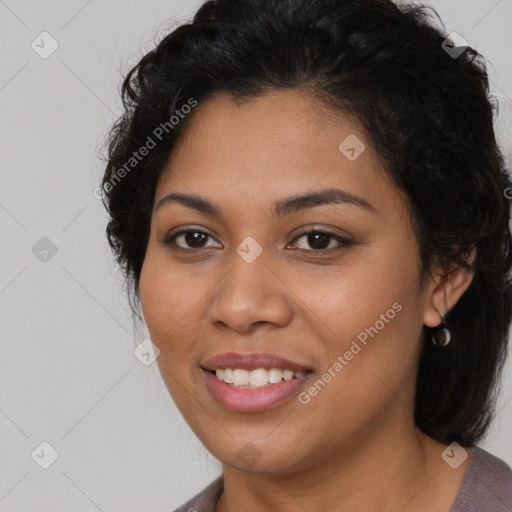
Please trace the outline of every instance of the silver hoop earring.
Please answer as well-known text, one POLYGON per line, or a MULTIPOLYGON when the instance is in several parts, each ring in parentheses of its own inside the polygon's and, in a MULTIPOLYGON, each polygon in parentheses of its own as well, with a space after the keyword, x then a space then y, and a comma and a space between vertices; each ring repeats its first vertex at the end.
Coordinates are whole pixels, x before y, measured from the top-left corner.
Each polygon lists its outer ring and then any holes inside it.
POLYGON ((432 341, 435 345, 439 347, 443 347, 449 344, 451 340, 451 334, 449 330, 446 326, 446 313, 441 315, 442 321, 436 332, 432 335, 432 341))

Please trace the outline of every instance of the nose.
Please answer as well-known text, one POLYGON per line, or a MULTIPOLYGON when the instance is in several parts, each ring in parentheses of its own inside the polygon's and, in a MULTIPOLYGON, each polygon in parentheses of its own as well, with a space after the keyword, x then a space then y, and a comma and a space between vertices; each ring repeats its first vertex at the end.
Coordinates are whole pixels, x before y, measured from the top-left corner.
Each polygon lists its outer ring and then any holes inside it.
POLYGON ((240 333, 246 333, 253 329, 255 324, 265 323, 280 327, 287 325, 293 317, 293 310, 289 296, 291 292, 284 282, 279 278, 279 274, 276 270, 269 267, 263 254, 251 263, 246 262, 234 251, 232 258, 231 270, 224 278, 218 288, 209 309, 209 319, 213 325, 228 327, 240 333))

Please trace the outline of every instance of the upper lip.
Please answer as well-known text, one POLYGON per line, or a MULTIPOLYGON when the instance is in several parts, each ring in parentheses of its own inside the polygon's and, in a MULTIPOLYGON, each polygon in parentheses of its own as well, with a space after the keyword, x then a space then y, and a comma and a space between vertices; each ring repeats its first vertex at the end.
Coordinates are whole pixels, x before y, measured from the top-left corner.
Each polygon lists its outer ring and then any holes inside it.
POLYGON ((301 372, 311 370, 310 368, 299 363, 273 354, 260 352, 256 353, 242 354, 230 352, 217 355, 204 361, 201 366, 210 371, 223 368, 252 370, 260 368, 270 369, 271 368, 279 368, 285 370, 291 370, 295 372, 301 372))

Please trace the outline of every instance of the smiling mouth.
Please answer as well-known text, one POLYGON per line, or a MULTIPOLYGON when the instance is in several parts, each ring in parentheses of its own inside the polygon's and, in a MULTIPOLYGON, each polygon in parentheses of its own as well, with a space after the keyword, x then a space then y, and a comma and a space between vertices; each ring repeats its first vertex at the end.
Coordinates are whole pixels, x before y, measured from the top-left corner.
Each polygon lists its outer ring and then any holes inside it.
POLYGON ((234 388, 239 389, 252 389, 267 388, 285 381, 289 381, 302 378, 306 373, 313 373, 309 370, 295 372, 292 370, 284 370, 280 368, 260 368, 249 371, 241 368, 220 368, 215 370, 205 370, 215 375, 217 379, 234 388))
POLYGON ((251 371, 234 368, 230 376, 230 368, 225 368, 213 370, 202 368, 207 388, 216 402, 228 409, 244 413, 260 413, 288 403, 309 381, 313 371, 309 370, 302 372, 297 372, 282 370, 278 368, 257 368, 251 371), (235 381, 225 383, 224 379, 235 381), (247 378, 251 379, 251 373, 254 380, 247 381, 247 378), (264 379, 265 371, 267 375, 267 380, 264 379), (254 387, 251 382, 258 385, 254 387), (274 383, 268 382, 275 379, 274 383), (278 372, 281 372, 280 380, 278 372))

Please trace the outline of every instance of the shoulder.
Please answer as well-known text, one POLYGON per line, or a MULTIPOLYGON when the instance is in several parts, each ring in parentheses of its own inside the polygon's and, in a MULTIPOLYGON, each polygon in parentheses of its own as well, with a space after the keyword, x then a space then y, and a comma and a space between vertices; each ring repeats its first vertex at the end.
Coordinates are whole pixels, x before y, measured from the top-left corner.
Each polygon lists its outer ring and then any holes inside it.
POLYGON ((215 512, 215 506, 223 490, 223 475, 221 475, 199 493, 173 512, 215 512))
POLYGON ((510 512, 512 508, 512 470, 504 461, 477 446, 472 446, 471 451, 471 457, 457 498, 450 512, 480 512, 484 510, 488 512, 510 512))

